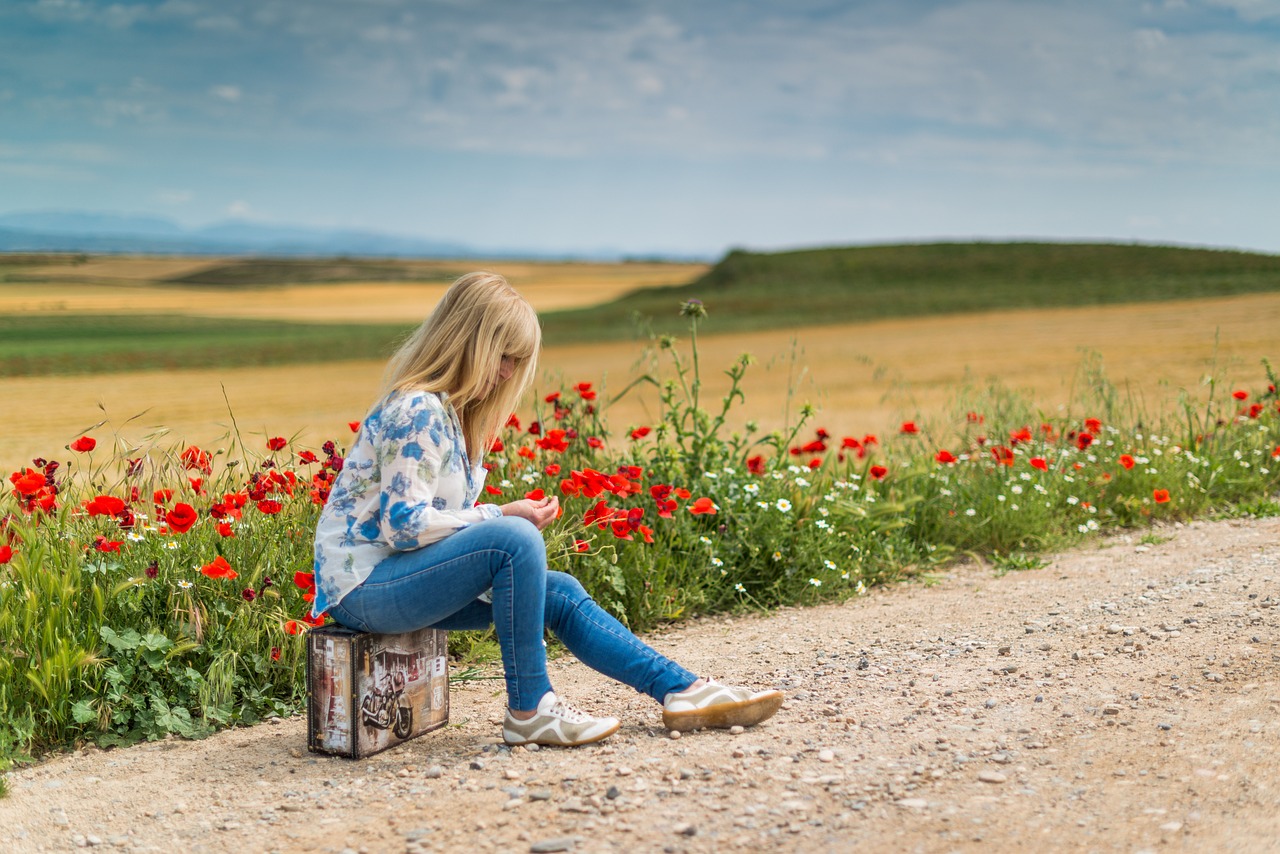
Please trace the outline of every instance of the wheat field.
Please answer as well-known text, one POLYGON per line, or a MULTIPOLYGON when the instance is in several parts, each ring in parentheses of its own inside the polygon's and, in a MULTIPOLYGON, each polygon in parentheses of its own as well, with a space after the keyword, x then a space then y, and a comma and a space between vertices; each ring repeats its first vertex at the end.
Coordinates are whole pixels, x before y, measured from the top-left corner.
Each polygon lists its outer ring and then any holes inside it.
POLYGON ((540 312, 608 302, 634 289, 687 283, 706 271, 706 265, 641 263, 626 264, 446 261, 399 262, 432 281, 351 281, 239 288, 159 282, 224 264, 227 259, 93 258, 80 266, 32 266, 22 270, 27 280, 6 282, 0 288, 0 314, 38 313, 121 314, 141 312, 216 317, 289 320, 309 322, 412 323, 429 312, 456 275, 477 268, 497 271, 511 280, 540 312))
MULTIPOLYGON (((1202 398, 1211 373, 1236 386, 1259 388, 1262 357, 1280 358, 1280 295, 1265 295, 1108 307, 1011 311, 714 336, 714 305, 700 341, 706 400, 723 393, 726 381, 720 372, 743 352, 756 357, 745 382, 747 400, 734 423, 756 418, 764 429, 780 428, 805 400, 821 408, 816 423, 836 434, 892 431, 903 418, 938 419, 965 383, 983 385, 992 380, 1029 394, 1050 413, 1069 400, 1085 350, 1101 355, 1109 378, 1151 411, 1175 403, 1180 389, 1202 398)), ((359 419, 377 394, 382 364, 364 361, 262 368, 210 369, 87 376, 0 379, 0 396, 9 403, 0 414, 0 462, 7 472, 35 456, 69 459, 66 443, 88 431, 105 444, 114 435, 130 453, 158 434, 216 448, 224 445, 235 426, 246 443, 260 449, 266 436, 290 435, 311 446, 331 438, 343 444, 351 437, 346 423, 359 419)), ((647 367, 641 342, 548 347, 542 357, 543 375, 532 401, 562 382, 590 381, 614 394, 647 367)), ((630 394, 610 409, 610 425, 617 436, 629 425, 651 424, 657 416, 655 393, 630 394)), ((542 310, 576 287, 578 295, 597 293, 588 274, 559 292, 545 279, 546 294, 508 270, 512 281, 542 310)), ((430 307, 412 297, 397 310, 421 315, 430 307)))

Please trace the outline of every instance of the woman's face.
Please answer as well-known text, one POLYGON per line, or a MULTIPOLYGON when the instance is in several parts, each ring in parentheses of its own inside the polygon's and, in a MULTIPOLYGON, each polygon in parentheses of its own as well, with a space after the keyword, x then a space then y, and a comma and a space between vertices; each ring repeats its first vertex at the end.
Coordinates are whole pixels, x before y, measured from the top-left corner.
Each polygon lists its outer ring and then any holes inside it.
POLYGON ((513 356, 507 356, 503 355, 498 368, 497 373, 486 392, 486 396, 493 393, 499 385, 507 380, 514 374, 516 366, 516 358, 513 356))

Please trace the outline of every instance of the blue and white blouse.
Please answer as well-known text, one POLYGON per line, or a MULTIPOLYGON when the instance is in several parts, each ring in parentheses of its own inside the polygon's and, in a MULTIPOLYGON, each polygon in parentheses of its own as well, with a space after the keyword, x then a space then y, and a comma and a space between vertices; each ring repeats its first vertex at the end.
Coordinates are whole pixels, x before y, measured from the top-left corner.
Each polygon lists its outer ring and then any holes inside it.
POLYGON ((366 580, 375 566, 392 553, 422 548, 472 524, 502 515, 497 504, 476 505, 487 471, 469 463, 460 422, 445 393, 394 390, 377 404, 364 420, 321 513, 315 534, 314 561, 316 592, 312 614, 321 614, 366 580))

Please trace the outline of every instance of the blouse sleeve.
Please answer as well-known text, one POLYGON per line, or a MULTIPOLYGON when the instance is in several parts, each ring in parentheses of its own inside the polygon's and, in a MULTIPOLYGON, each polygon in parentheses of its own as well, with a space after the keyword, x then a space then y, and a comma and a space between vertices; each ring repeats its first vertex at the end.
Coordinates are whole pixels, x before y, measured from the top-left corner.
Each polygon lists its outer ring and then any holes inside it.
POLYGON ((426 405, 403 409, 384 422, 379 444, 380 496, 379 519, 381 538, 392 549, 403 551, 416 549, 438 541, 467 526, 501 515, 501 508, 491 504, 465 506, 465 467, 459 467, 453 458, 462 452, 451 439, 446 415, 440 408, 426 405), (457 486, 462 495, 452 502, 443 494, 449 486, 457 486), (457 485, 444 483, 451 473, 463 482, 457 485))

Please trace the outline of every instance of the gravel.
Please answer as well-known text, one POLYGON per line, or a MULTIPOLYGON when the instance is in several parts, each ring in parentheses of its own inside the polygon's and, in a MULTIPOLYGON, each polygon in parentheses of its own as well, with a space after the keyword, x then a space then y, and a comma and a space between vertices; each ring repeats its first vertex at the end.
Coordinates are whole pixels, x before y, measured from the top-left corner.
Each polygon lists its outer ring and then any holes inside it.
POLYGON ((65 850, 349 852, 508 851, 796 851, 1017 849, 1265 851, 1280 837, 1278 748, 1280 699, 1280 519, 1172 525, 1157 532, 1170 539, 1138 551, 1135 537, 1118 536, 1053 558, 1044 568, 996 576, 980 564, 958 566, 924 584, 902 584, 839 605, 783 609, 765 616, 699 618, 646 639, 701 674, 751 686, 784 688, 789 699, 774 720, 740 733, 694 732, 677 739, 662 727, 658 705, 564 657, 551 664, 557 690, 577 705, 623 718, 623 729, 603 743, 573 750, 509 748, 499 742, 502 697, 491 682, 464 684, 452 693, 451 726, 358 763, 306 753, 303 718, 222 733, 200 742, 167 741, 108 751, 86 748, 7 775, 11 794, 0 802, 0 850, 16 852, 65 850))

